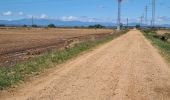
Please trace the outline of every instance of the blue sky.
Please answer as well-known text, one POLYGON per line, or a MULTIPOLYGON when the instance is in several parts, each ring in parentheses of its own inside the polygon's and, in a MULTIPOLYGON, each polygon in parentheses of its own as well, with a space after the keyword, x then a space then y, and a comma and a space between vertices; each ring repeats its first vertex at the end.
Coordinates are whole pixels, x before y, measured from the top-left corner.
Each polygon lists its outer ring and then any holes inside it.
MULTIPOLYGON (((33 16, 37 18, 55 19, 67 21, 71 20, 88 21, 96 21, 111 22, 115 22, 117 18, 117 0, 0 0, 0 20, 13 20, 18 19, 29 18, 33 16)), ((135 22, 139 21, 139 17, 143 15, 145 6, 148 5, 148 20, 151 16, 151 0, 124 0, 122 4, 122 21, 124 22, 127 17, 131 22, 135 22)), ((170 0, 156 0, 156 13, 157 23, 166 23, 170 24, 170 12, 169 14, 170 8, 170 0)))

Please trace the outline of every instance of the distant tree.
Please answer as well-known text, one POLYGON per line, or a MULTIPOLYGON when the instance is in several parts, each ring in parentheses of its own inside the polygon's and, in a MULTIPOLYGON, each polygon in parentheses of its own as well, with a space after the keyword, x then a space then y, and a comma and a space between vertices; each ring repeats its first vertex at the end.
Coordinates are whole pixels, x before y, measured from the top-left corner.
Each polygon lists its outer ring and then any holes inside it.
POLYGON ((35 24, 33 24, 32 27, 36 27, 34 28, 39 27, 35 24))
POLYGON ((73 28, 80 28, 78 26, 74 26, 73 28))
POLYGON ((120 23, 120 29, 124 28, 123 27, 123 23, 120 23))
POLYGON ((27 25, 23 25, 22 27, 27 27, 27 25))
POLYGON ((49 23, 48 28, 54 28, 57 27, 53 24, 50 24, 49 23))
POLYGON ((87 28, 84 26, 80 26, 80 28, 87 28))
POLYGON ((136 27, 138 30, 140 28, 140 24, 137 24, 136 27))
POLYGON ((5 25, 4 24, 0 24, 0 27, 5 27, 5 25))
POLYGON ((106 27, 99 24, 95 24, 97 25, 91 25, 87 27, 90 28, 101 28, 99 29, 104 28, 106 27))

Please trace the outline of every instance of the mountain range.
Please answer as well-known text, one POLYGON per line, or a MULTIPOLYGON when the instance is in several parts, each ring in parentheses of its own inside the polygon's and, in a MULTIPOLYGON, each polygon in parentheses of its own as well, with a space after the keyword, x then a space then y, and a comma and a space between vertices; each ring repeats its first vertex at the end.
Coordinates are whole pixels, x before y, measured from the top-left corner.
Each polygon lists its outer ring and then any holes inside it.
MULTIPOLYGON (((77 26, 87 26, 91 25, 100 24, 104 26, 116 26, 116 23, 106 22, 90 22, 74 21, 64 21, 52 19, 35 19, 33 20, 33 24, 35 24, 41 26, 47 26, 49 24, 55 24, 57 26, 66 26, 70 27, 77 26)), ((11 26, 17 26, 28 25, 32 25, 32 19, 20 19, 18 20, 0 20, 0 24, 2 25, 11 26)), ((129 23, 129 26, 134 26, 136 25, 140 23, 129 23)), ((159 26, 166 27, 170 27, 170 24, 164 24, 162 25, 159 26)))
MULTIPOLYGON (((106 26, 112 26, 116 25, 114 23, 104 22, 89 22, 73 21, 65 21, 50 19, 35 19, 33 20, 33 24, 34 24, 42 26, 47 26, 49 24, 55 24, 57 26, 87 26, 91 25, 100 24, 106 26)), ((19 20, 0 20, 0 24, 3 25, 1 24, 8 25, 14 25, 18 26, 25 25, 32 25, 32 19, 21 19, 19 20)))

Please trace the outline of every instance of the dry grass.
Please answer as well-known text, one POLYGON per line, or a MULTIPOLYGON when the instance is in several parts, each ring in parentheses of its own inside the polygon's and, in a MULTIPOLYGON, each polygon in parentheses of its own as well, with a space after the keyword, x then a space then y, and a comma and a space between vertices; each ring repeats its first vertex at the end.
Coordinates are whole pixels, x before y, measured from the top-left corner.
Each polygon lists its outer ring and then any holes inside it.
POLYGON ((170 30, 159 30, 155 32, 159 35, 164 35, 166 33, 170 33, 170 30))

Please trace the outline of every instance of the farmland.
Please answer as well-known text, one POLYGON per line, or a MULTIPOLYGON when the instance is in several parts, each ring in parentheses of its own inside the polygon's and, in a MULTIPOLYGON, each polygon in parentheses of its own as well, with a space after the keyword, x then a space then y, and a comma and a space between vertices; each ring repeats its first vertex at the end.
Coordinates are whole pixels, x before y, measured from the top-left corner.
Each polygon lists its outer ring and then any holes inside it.
POLYGON ((158 35, 162 35, 166 33, 170 33, 170 30, 164 30, 166 29, 162 30, 157 30, 156 32, 158 35))
POLYGON ((66 28, 68 29, 60 28, 14 28, 1 28, 0 31, 0 65, 3 66, 7 66, 12 65, 18 62, 27 60, 31 58, 36 55, 38 55, 42 53, 60 49, 65 47, 69 45, 70 43, 84 41, 96 39, 98 38, 98 39, 110 34, 113 33, 113 30, 109 29, 76 29, 66 28))
MULTIPOLYGON (((104 99, 113 100, 131 100, 131 99, 138 100, 150 100, 150 98, 153 100, 169 100, 170 98, 169 93, 170 73, 168 64, 151 44, 143 35, 139 30, 133 29, 135 30, 131 30, 126 34, 120 36, 120 37, 110 41, 110 42, 103 44, 71 60, 60 65, 54 65, 54 67, 46 71, 30 81, 18 87, 16 87, 10 90, 0 92, 0 99, 5 100, 29 100, 27 99, 36 100, 49 100, 53 99, 64 100, 78 100, 82 98, 85 100, 106 100, 104 99)), ((46 66, 48 65, 47 61, 51 59, 51 61, 58 61, 58 58, 62 58, 60 60, 66 59, 70 54, 74 54, 73 50, 74 51, 78 51, 83 49, 84 45, 81 49, 77 49, 73 47, 73 49, 67 50, 63 53, 60 53, 52 57, 51 56, 45 61, 43 56, 38 63, 33 62, 26 66, 17 66, 16 68, 12 69, 7 68, 1 71, 1 85, 2 89, 20 80, 29 73, 35 73, 35 70, 45 68, 41 66, 46 66), (34 68, 32 67, 34 64, 34 68)), ((157 41, 158 39, 155 41, 160 44, 164 47, 161 42, 157 41)))

